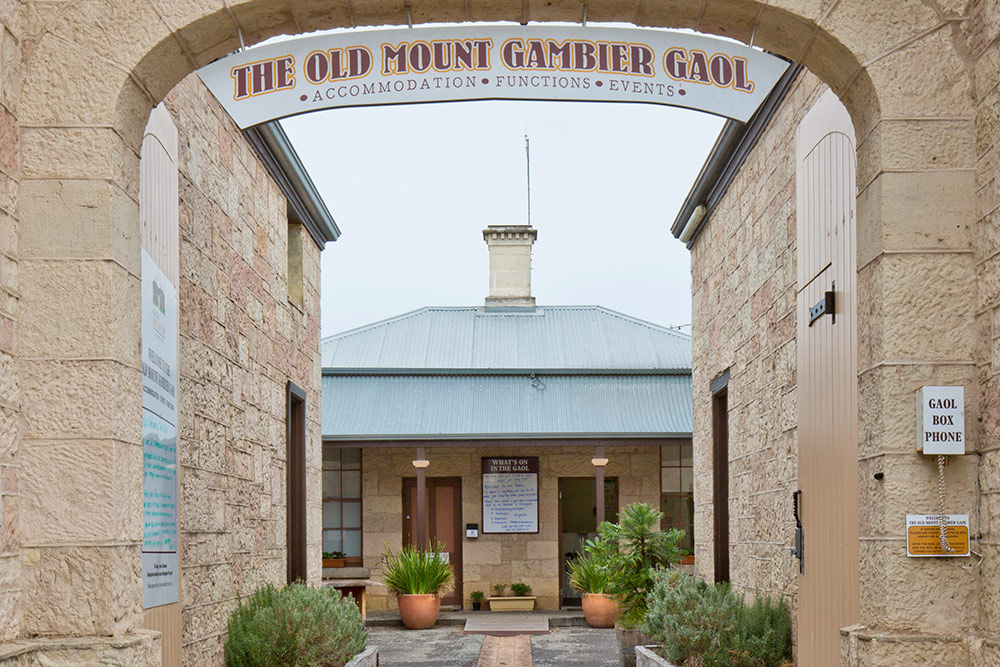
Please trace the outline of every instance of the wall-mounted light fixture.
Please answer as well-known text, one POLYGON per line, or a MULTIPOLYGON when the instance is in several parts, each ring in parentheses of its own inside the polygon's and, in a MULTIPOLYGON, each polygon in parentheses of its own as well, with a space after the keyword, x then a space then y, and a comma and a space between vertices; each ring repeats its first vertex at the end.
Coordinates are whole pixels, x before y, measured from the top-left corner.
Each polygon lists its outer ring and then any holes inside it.
POLYGON ((423 459, 417 459, 412 461, 412 465, 416 468, 427 468, 429 465, 429 460, 423 459))
POLYGON ((591 463, 595 466, 606 466, 609 462, 609 458, 592 458, 591 463))

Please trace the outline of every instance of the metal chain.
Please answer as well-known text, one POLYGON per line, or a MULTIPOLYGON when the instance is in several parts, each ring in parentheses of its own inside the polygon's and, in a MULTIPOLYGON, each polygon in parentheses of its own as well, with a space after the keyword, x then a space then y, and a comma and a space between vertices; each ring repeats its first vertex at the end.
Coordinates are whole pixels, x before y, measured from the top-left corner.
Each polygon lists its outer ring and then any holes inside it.
POLYGON ((945 482, 944 469, 946 461, 945 455, 938 455, 937 459, 939 476, 938 485, 939 507, 939 533, 942 552, 947 553, 955 553, 954 549, 950 547, 946 535, 947 523, 945 511, 945 504, 946 500, 945 495, 945 482))

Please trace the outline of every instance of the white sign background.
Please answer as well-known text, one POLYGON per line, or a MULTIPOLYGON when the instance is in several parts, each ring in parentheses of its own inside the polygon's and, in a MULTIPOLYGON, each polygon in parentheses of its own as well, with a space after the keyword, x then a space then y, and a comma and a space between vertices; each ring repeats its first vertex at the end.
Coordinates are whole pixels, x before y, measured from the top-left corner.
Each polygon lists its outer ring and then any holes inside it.
POLYGON ((483 533, 538 533, 538 473, 484 473, 482 477, 483 491, 483 533))
POLYGON ((917 392, 917 449, 927 455, 963 455, 965 450, 964 405, 964 386, 923 386, 917 392))
POLYGON ((291 115, 332 108, 395 104, 499 99, 652 103, 689 108, 747 122, 788 67, 787 61, 737 43, 704 36, 658 30, 555 26, 463 26, 459 27, 344 32, 283 41, 232 54, 202 68, 198 74, 241 129, 291 115))
POLYGON ((141 560, 144 597, 144 609, 177 602, 179 598, 177 499, 178 492, 177 465, 177 343, 178 318, 176 289, 143 248, 141 261, 142 281, 142 357, 143 415, 143 518, 144 532, 141 560))

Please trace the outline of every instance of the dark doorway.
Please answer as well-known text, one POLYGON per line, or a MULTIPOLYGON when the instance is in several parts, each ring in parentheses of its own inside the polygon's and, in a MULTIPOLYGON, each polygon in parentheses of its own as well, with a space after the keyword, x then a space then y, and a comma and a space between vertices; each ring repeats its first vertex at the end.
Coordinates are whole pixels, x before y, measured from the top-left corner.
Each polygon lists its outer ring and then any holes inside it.
MULTIPOLYGON (((579 607, 582 603, 580 591, 575 590, 569 585, 568 565, 578 554, 583 552, 585 540, 595 538, 597 534, 595 492, 596 481, 594 477, 559 478, 560 524, 560 598, 562 607, 579 607)), ((604 487, 605 521, 618 522, 618 485, 617 478, 606 478, 604 487)))
MULTIPOLYGON (((427 477, 426 482, 427 503, 426 532, 429 545, 436 541, 442 543, 442 548, 453 568, 455 586, 453 591, 441 600, 442 604, 461 607, 463 603, 462 576, 461 489, 461 477, 427 477)), ((416 524, 417 486, 415 478, 404 478, 402 491, 403 515, 403 544, 414 545, 416 540, 416 524)))
POLYGON ((714 391, 712 400, 713 448, 713 526, 714 548, 714 581, 719 582, 730 582, 729 524, 728 410, 727 384, 720 389, 714 391))
POLYGON ((286 517, 287 562, 286 569, 287 583, 307 580, 306 515, 306 394, 302 389, 290 381, 287 386, 286 470, 286 502, 287 506, 286 517))

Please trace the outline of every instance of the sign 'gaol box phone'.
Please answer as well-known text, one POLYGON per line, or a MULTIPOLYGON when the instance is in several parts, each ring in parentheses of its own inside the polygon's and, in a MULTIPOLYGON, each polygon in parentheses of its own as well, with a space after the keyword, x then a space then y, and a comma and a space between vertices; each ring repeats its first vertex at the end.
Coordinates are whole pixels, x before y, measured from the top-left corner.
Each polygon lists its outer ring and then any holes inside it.
POLYGON ((916 411, 917 451, 930 455, 965 455, 964 402, 964 386, 925 386, 916 391, 916 411))

